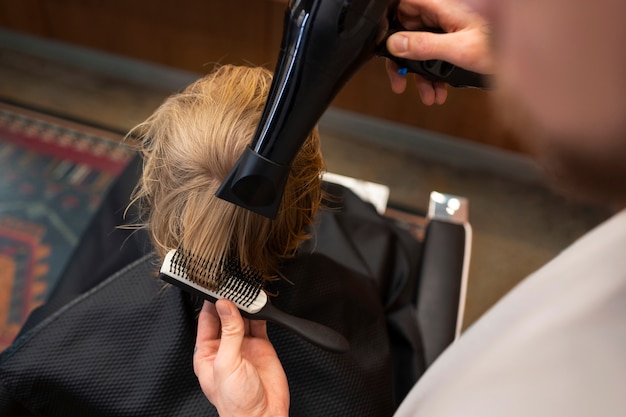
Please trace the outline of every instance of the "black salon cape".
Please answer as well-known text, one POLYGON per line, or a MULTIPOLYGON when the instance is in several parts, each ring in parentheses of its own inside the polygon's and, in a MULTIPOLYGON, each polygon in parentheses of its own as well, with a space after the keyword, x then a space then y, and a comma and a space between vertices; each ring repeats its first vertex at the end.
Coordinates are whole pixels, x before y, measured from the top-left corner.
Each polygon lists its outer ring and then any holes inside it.
MULTIPOLYGON (((329 353, 314 346, 278 326, 268 323, 268 332, 286 372, 291 390, 291 416, 389 416, 425 368, 413 303, 416 291, 420 244, 407 233, 376 213, 373 208, 342 187, 328 186, 336 197, 332 208, 321 212, 312 239, 305 243, 295 258, 285 263, 282 273, 293 282, 275 282, 273 304, 289 313, 320 322, 337 330, 349 340, 351 348, 346 354, 329 353)), ((159 266, 154 254, 146 254, 69 302, 36 311, 14 343, 0 355, 0 416, 217 416, 216 412, 201 391, 193 371, 192 360, 196 331, 197 302, 175 287, 165 285, 154 276, 159 266)), ((94 253, 89 261, 94 265, 105 260, 94 253)))

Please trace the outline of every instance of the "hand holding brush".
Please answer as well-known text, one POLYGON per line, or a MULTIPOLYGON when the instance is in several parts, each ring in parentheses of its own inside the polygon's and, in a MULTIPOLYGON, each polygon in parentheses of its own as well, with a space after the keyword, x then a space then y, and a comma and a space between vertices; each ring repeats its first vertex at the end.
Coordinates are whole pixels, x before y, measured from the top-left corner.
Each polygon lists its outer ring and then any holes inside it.
POLYGON ((198 320, 198 331, 194 356, 194 370, 204 393, 222 416, 270 416, 275 417, 288 416, 290 400, 286 376, 275 351, 267 336, 266 321, 243 319, 234 304, 226 300, 218 300, 215 305, 205 301, 198 320))

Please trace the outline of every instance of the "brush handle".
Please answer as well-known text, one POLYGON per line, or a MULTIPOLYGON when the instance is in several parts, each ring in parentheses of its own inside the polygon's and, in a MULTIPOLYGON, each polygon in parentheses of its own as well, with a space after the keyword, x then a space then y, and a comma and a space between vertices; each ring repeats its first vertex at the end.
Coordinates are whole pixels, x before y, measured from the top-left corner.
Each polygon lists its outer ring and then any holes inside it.
POLYGON ((242 311, 243 315, 251 319, 263 319, 279 325, 294 333, 313 344, 326 350, 338 353, 344 353, 348 351, 350 347, 348 341, 343 335, 328 327, 315 322, 288 314, 268 303, 257 313, 253 315, 242 311))

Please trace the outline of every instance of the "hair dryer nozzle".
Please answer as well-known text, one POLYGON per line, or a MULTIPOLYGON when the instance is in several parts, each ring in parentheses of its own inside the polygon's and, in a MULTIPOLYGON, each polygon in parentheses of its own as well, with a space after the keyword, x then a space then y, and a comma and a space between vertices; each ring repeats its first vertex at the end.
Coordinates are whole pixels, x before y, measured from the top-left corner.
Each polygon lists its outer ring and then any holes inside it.
POLYGON ((215 196, 272 219, 276 217, 283 195, 290 168, 289 166, 280 165, 260 155, 248 146, 217 191, 215 196))

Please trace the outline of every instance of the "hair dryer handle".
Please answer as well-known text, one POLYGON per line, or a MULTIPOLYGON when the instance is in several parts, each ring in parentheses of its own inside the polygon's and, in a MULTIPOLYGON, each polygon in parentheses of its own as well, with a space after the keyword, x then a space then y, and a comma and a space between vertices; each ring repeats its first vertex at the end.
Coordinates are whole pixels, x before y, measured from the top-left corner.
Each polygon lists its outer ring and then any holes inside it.
POLYGON ((400 73, 404 74, 408 72, 414 73, 421 76, 427 80, 434 82, 444 82, 454 87, 473 87, 483 89, 489 88, 488 84, 487 76, 461 68, 441 60, 430 60, 422 61, 405 59, 392 56, 386 56, 398 65, 400 73))
MULTIPOLYGON (((421 76, 427 80, 434 82, 444 82, 454 87, 474 87, 484 89, 489 88, 489 76, 470 71, 441 60, 411 60, 395 56, 390 53, 386 46, 387 38, 392 34, 398 31, 407 29, 397 27, 390 31, 379 45, 376 51, 377 55, 388 58, 398 65, 400 73, 405 74, 411 72, 421 76)), ((437 33, 444 33, 439 29, 426 28, 421 30, 437 33)))

